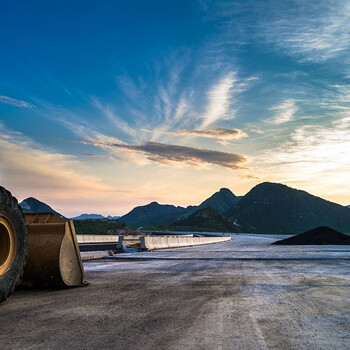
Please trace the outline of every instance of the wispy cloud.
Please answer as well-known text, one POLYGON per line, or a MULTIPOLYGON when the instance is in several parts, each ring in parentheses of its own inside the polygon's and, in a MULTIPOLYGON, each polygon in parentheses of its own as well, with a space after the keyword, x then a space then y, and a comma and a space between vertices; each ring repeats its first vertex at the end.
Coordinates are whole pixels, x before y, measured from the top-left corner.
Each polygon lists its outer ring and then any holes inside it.
POLYGON ((349 34, 350 36, 350 5, 349 1, 332 1, 324 0, 320 1, 295 2, 293 10, 278 3, 278 6, 272 8, 271 15, 268 19, 264 18, 260 23, 261 33, 265 41, 274 45, 291 55, 305 61, 323 61, 341 54, 350 48, 349 34))
POLYGON ((198 130, 184 129, 180 129, 175 132, 176 134, 181 135, 186 135, 217 139, 226 140, 240 139, 248 136, 246 133, 241 130, 237 129, 217 128, 213 128, 215 129, 198 130))
POLYGON ((36 106, 27 102, 9 97, 7 96, 0 95, 0 103, 2 103, 18 107, 25 108, 35 108, 36 106))
POLYGON ((282 124, 293 120, 298 109, 298 108, 295 103, 296 101, 292 99, 286 99, 284 102, 278 105, 271 108, 269 109, 275 113, 275 116, 272 118, 267 120, 268 122, 272 122, 274 124, 282 124))
POLYGON ((222 31, 217 42, 222 45, 233 48, 244 48, 244 44, 250 43, 254 40, 258 40, 281 52, 289 55, 300 61, 320 62, 346 54, 350 46, 349 36, 350 32, 350 2, 346 0, 341 1, 323 0, 316 0, 300 1, 296 0, 286 1, 266 0, 268 1, 245 0, 247 1, 220 1, 206 2, 204 7, 210 19, 220 19, 222 31))
POLYGON ((50 150, 18 132, 14 132, 5 128, 0 123, 0 148, 1 170, 0 174, 2 183, 10 189, 16 189, 21 197, 26 196, 35 195, 44 200, 50 198, 55 200, 64 199, 88 198, 94 195, 102 197, 106 196, 113 188, 105 184, 98 177, 88 174, 88 169, 80 162, 75 157, 50 150))
POLYGON ((108 118, 114 125, 117 128, 123 132, 125 134, 134 137, 137 135, 137 130, 131 127, 130 126, 127 122, 115 114, 110 106, 106 106, 101 103, 97 98, 93 97, 94 98, 91 98, 92 103, 98 110, 102 112, 104 116, 108 118))
POLYGON ((172 165, 172 162, 183 163, 197 166, 207 164, 213 164, 232 169, 242 169, 241 164, 248 160, 242 155, 197 148, 182 146, 153 142, 148 142, 142 145, 109 144, 108 146, 110 146, 128 151, 134 151, 143 153, 147 155, 148 159, 164 164, 172 165))
POLYGON ((80 155, 88 157, 104 158, 106 158, 109 156, 101 154, 89 153, 81 153, 78 155, 80 155))
MULTIPOLYGON (((60 106, 53 105, 43 101, 40 106, 41 107, 38 113, 43 117, 62 125, 77 137, 90 142, 100 142, 101 144, 114 142, 123 143, 123 141, 111 134, 115 134, 115 129, 112 124, 104 123, 98 123, 95 121, 102 117, 100 115, 96 116, 95 112, 92 119, 80 112, 75 112, 60 106), (102 126, 109 125, 108 134, 104 131, 100 131, 102 126)), ((91 105, 90 103, 88 111, 91 115, 91 105)), ((91 98, 85 98, 92 104, 91 98)), ((101 106, 101 110, 105 107, 101 106)))
POLYGON ((190 99, 192 93, 191 89, 184 85, 183 81, 188 78, 188 75, 184 75, 184 71, 190 62, 187 51, 181 50, 181 53, 176 50, 155 63, 150 68, 147 84, 142 76, 132 78, 127 72, 116 78, 118 87, 126 98, 122 106, 115 106, 116 108, 112 109, 113 102, 107 107, 105 102, 101 102, 101 100, 93 99, 93 103, 102 111, 109 114, 109 118, 115 121, 115 125, 134 138, 135 141, 140 141, 140 134, 139 130, 135 131, 133 135, 131 129, 147 129, 152 130, 153 134, 152 139, 156 140, 167 131, 171 130, 179 124, 184 124, 191 123, 190 117, 192 106, 190 99), (124 108, 123 113, 118 112, 124 108), (128 132, 127 126, 131 127, 128 132))
MULTIPOLYGON (((212 124, 221 119, 227 119, 230 105, 231 94, 233 86, 236 81, 236 76, 234 72, 227 73, 227 75, 220 79, 218 83, 214 85, 208 93, 208 104, 205 111, 201 117, 203 120, 201 126, 203 128, 205 128, 212 124)), ((232 109, 230 116, 232 119, 232 109)))
POLYGON ((144 100, 144 96, 141 88, 139 88, 135 82, 131 77, 126 74, 116 77, 117 84, 119 88, 122 92, 132 103, 136 103, 138 107, 142 107, 143 103, 145 102, 144 100))
POLYGON ((174 117, 174 121, 177 122, 187 115, 188 115, 191 109, 188 99, 182 96, 179 101, 175 109, 174 117))
POLYGON ((265 169, 267 173, 267 177, 271 178, 271 173, 276 180, 300 186, 325 196, 329 198, 333 195, 345 201, 350 189, 350 184, 348 180, 350 169, 350 116, 338 119, 327 125, 306 125, 298 127, 290 136, 290 140, 283 143, 273 150, 265 151, 253 163, 258 166, 257 173, 261 174, 265 169))
POLYGON ((75 120, 69 120, 64 118, 60 118, 59 122, 71 131, 75 135, 80 138, 84 140, 88 140, 90 142, 94 142, 102 146, 107 143, 111 143, 115 142, 122 143, 124 142, 114 136, 110 136, 100 132, 95 129, 95 126, 83 121, 75 120))

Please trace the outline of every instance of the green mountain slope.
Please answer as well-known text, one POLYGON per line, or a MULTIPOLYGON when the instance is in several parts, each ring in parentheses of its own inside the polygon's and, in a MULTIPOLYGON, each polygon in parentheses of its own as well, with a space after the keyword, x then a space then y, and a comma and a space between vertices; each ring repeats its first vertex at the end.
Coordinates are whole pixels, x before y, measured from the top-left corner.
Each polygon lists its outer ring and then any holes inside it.
POLYGON ((51 213, 62 217, 64 216, 53 209, 48 205, 45 203, 40 201, 35 198, 31 197, 24 199, 20 204, 22 208, 23 212, 34 213, 51 213))
POLYGON ((183 215, 184 215, 187 209, 182 207, 178 207, 171 205, 162 205, 156 202, 151 203, 143 206, 136 207, 127 214, 123 216, 119 219, 120 222, 124 222, 129 226, 137 227, 135 226, 143 226, 161 224, 166 224, 178 219, 183 215))
POLYGON ((197 209, 210 207, 222 213, 223 212, 233 206, 238 200, 238 199, 229 189, 223 188, 221 190, 215 193, 209 198, 207 199, 198 206, 188 206, 187 208, 171 205, 163 205, 155 202, 142 206, 136 207, 127 214, 121 217, 119 220, 126 223, 127 225, 135 227, 138 226, 167 225, 174 221, 185 218, 196 211, 197 209))
POLYGON ((294 189, 282 184, 265 182, 256 186, 249 192, 235 205, 224 214, 229 218, 231 222, 238 224, 241 232, 272 233, 288 233, 295 234, 303 232, 319 226, 328 226, 339 231, 346 232, 350 232, 350 209, 340 205, 333 203, 312 195, 304 191, 294 189))
POLYGON ((238 202, 238 199, 229 189, 225 188, 221 188, 220 191, 219 191, 215 193, 209 198, 199 205, 198 209, 207 208, 211 208, 218 211, 219 213, 223 213, 229 209, 238 202))
POLYGON ((184 219, 180 220, 174 222, 170 225, 171 229, 178 231, 183 231, 216 232, 237 232, 237 227, 231 223, 225 218, 217 211, 211 208, 203 208, 199 209, 184 219))

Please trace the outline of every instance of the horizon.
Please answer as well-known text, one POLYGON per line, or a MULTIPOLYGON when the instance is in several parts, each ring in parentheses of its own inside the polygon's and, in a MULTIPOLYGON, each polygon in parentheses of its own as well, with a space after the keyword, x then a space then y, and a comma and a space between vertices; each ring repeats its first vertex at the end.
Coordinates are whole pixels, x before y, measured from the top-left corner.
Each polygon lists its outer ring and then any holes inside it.
POLYGON ((34 196, 68 217, 95 212, 104 215, 123 215, 135 207, 154 201, 187 207, 201 202, 223 187, 228 188, 236 195, 244 195, 257 184, 267 181, 281 183, 344 206, 350 204, 350 60, 350 1, 334 2, 328 0, 304 2, 271 0, 263 3, 256 0, 240 1, 128 1, 94 0, 89 3, 78 1, 73 4, 63 2, 23 1, 3 4, 0 16, 0 30, 4 33, 0 58, 0 183, 20 200, 34 196))
MULTIPOLYGON (((141 206, 145 206, 150 204, 152 203, 156 203, 160 205, 173 205, 175 204, 169 202, 161 203, 157 202, 159 201, 152 201, 147 203, 141 204, 132 208, 132 209, 127 212, 120 214, 111 213, 107 212, 108 213, 102 213, 97 211, 89 212, 82 212, 78 214, 70 215, 65 215, 63 210, 61 213, 58 209, 58 212, 66 217, 74 218, 83 215, 102 215, 106 217, 109 216, 117 216, 121 217, 127 214, 131 211, 137 207, 141 206)), ((220 189, 209 195, 198 203, 192 203, 179 207, 187 208, 191 206, 198 206, 208 199, 213 195, 220 192, 223 189, 227 189, 237 197, 244 197, 251 189, 246 193, 241 195, 238 195, 234 193, 231 189, 225 187, 221 187, 220 189)), ((39 198, 32 197, 29 197, 22 199, 19 203, 29 198, 33 198, 42 202, 39 198)), ((302 189, 294 188, 289 186, 287 187, 300 191, 305 191, 302 189)), ((343 205, 335 202, 331 202, 333 203, 347 207, 349 207, 349 205, 343 205)), ((46 202, 43 203, 48 205, 53 209, 57 211, 57 210, 50 205, 50 203, 44 203, 46 202)), ((287 186, 287 185, 279 183, 273 183, 280 185, 287 186)), ((313 196, 315 196, 311 193, 306 192, 309 194, 313 196)), ((325 199, 321 197, 320 197, 318 198, 325 199)), ((258 184, 259 185, 262 183, 258 184)))

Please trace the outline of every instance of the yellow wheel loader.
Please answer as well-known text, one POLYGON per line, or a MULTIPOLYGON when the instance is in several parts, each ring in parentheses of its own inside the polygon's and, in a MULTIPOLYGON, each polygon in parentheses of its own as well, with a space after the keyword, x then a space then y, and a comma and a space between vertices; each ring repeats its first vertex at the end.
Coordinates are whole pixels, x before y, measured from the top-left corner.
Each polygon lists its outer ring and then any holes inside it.
POLYGON ((14 290, 18 283, 27 286, 43 287, 47 286, 54 287, 73 287, 86 285, 84 270, 74 228, 73 221, 47 213, 32 213, 24 214, 15 197, 8 191, 0 185, 0 302, 4 301, 14 290))

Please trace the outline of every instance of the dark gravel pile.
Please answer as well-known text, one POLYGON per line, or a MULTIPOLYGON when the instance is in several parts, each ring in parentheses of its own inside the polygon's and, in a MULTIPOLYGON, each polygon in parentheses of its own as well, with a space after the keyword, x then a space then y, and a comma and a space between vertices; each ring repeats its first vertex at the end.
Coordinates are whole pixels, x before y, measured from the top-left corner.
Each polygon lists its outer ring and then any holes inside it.
POLYGON ((350 236, 346 235, 326 226, 321 226, 323 227, 318 227, 300 234, 294 236, 289 238, 277 241, 272 244, 277 245, 350 245, 350 236))

